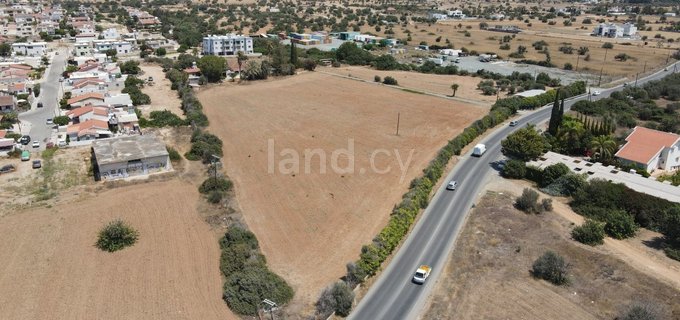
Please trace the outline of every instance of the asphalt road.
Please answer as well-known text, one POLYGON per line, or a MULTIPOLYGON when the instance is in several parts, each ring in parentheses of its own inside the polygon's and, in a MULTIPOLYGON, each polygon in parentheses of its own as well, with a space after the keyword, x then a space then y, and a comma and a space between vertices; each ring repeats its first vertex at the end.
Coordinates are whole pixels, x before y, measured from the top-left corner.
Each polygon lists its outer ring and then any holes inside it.
MULTIPOLYGON (((453 247, 455 240, 464 224, 466 215, 480 195, 482 189, 495 169, 493 164, 502 158, 500 142, 511 132, 529 123, 538 124, 548 120, 552 107, 547 106, 525 115, 518 119, 519 123, 517 127, 501 126, 480 142, 487 146, 487 151, 481 158, 471 157, 469 153, 460 156, 461 160, 449 174, 446 181, 457 180, 459 185, 456 191, 445 190, 446 183, 438 190, 419 221, 394 258, 348 318, 358 320, 397 319, 417 319, 424 305, 425 300, 433 288, 453 247), (423 286, 410 281, 418 266, 424 264, 433 267, 432 273, 423 286)), ((660 78, 673 72, 675 66, 670 66, 667 71, 660 71, 643 79, 638 79, 638 85, 660 78)), ((600 95, 590 97, 594 100, 606 97, 624 87, 619 86, 611 89, 602 90, 600 95)), ((588 99, 588 94, 565 100, 565 108, 571 107, 576 101, 588 99)), ((676 64, 680 70, 680 64, 676 64)))
MULTIPOLYGON (((43 150, 46 143, 52 134, 52 127, 46 124, 47 118, 53 118, 57 115, 59 96, 61 88, 61 84, 59 80, 64 70, 68 53, 66 48, 59 47, 56 49, 59 54, 54 56, 44 79, 41 83, 41 93, 37 100, 33 105, 31 110, 20 114, 19 119, 23 125, 30 125, 30 131, 31 143, 34 141, 40 141, 40 149, 43 150), (37 102, 43 102, 43 108, 37 108, 37 102)), ((28 148, 35 150, 29 144, 28 148)))

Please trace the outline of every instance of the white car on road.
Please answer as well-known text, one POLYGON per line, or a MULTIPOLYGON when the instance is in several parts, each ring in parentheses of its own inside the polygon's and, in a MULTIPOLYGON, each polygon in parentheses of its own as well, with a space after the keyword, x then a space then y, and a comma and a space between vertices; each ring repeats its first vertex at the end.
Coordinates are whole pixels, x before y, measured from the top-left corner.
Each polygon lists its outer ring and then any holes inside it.
POLYGON ((418 284, 423 284, 425 281, 429 276, 431 272, 431 267, 427 265, 421 265, 417 270, 413 277, 413 282, 417 283, 418 284))
POLYGON ((457 181, 453 180, 451 181, 450 181, 447 185, 446 189, 449 190, 455 190, 457 186, 458 186, 457 181))
POLYGON ((35 141, 32 143, 32 147, 35 148, 39 148, 40 146, 40 145, 39 141, 35 141))
POLYGON ((595 96, 597 96, 601 94, 601 92, 596 90, 597 91, 593 91, 592 95, 595 96))

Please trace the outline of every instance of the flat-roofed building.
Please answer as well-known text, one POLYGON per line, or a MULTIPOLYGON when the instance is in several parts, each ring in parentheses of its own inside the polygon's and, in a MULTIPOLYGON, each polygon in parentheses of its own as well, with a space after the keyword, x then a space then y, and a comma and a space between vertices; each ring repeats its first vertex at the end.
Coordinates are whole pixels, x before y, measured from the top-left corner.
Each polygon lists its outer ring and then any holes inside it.
POLYGON ((242 52, 246 54, 253 54, 253 41, 251 37, 241 35, 229 34, 227 35, 211 35, 203 38, 203 43, 202 50, 204 55, 209 55, 226 56, 235 55, 239 52, 242 52))
POLYGON ((98 140, 92 142, 92 152, 96 166, 95 177, 98 179, 110 180, 151 174, 160 172, 171 171, 172 167, 165 144, 152 134, 146 134, 144 135, 134 135, 98 140))

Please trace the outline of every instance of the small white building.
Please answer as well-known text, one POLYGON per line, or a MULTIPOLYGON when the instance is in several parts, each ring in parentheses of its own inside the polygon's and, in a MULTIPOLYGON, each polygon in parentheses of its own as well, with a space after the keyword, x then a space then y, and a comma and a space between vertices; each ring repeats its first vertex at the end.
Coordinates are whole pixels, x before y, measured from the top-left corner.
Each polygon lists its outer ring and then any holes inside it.
POLYGON ((466 15, 460 10, 454 10, 450 11, 447 11, 447 15, 455 19, 462 19, 466 18, 466 15))
POLYGON ((631 38, 637 36, 637 28, 634 24, 628 23, 622 24, 624 25, 608 24, 602 23, 595 27, 592 33, 593 36, 597 36, 613 38, 626 37, 631 38))
POLYGON ((246 54, 253 54, 253 41, 251 37, 241 35, 229 34, 227 35, 211 35, 203 38, 203 45, 202 47, 203 55, 211 55, 226 56, 235 55, 239 52, 243 52, 246 54))
POLYGON ((109 28, 101 32, 101 36, 108 40, 114 40, 119 39, 120 36, 116 28, 109 28))
POLYGON ((435 19, 439 21, 446 20, 448 19, 448 15, 447 14, 437 13, 429 13, 428 16, 431 19, 435 19))
POLYGON ((74 51, 73 53, 75 57, 86 56, 90 56, 93 52, 91 45, 88 43, 81 42, 83 43, 75 43, 74 46, 74 51))
POLYGON ((635 127, 626 139, 626 144, 614 155, 620 160, 625 163, 635 164, 650 173, 658 169, 666 171, 674 171, 680 169, 680 135, 655 130, 642 127, 635 127))
POLYGON ((99 40, 95 40, 93 43, 94 49, 98 52, 102 53, 106 51, 111 49, 115 49, 118 55, 122 55, 132 53, 132 44, 127 41, 121 41, 99 40))
POLYGON ((12 48, 13 52, 17 55, 30 56, 41 56, 45 54, 47 49, 47 45, 46 42, 30 42, 28 43, 13 43, 12 48))

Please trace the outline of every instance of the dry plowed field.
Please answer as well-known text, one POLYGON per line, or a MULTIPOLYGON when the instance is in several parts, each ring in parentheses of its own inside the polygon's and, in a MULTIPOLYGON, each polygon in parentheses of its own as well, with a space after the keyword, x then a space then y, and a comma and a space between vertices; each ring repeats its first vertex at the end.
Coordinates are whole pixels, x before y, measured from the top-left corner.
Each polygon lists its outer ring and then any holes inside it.
POLYGON ((37 208, 0 218, 0 318, 5 319, 235 319, 221 299, 222 282, 219 271, 219 250, 217 240, 207 224, 198 215, 195 208, 199 197, 195 187, 177 180, 148 183, 104 191, 84 201, 60 204, 51 208, 37 208), (98 231, 105 223, 117 218, 123 218, 139 231, 140 239, 134 246, 115 253, 103 252, 94 247, 98 231))
MULTIPOLYGON (((255 232, 271 267, 292 284, 296 291, 296 301, 308 305, 316 299, 322 288, 344 274, 346 263, 357 258, 362 245, 368 243, 385 224, 391 209, 408 187, 410 180, 417 176, 441 147, 470 123, 488 112, 484 108, 465 105, 455 101, 407 92, 369 83, 318 73, 308 73, 288 78, 224 87, 214 87, 198 94, 211 123, 209 130, 224 140, 224 161, 226 172, 234 182, 237 198, 248 226, 255 232), (352 148, 353 143, 354 172, 337 172, 332 169, 334 151, 352 148), (305 148, 315 152, 305 171, 305 148), (398 113, 400 113, 400 136, 395 135, 398 113), (290 165, 294 160, 294 153, 299 155, 300 166, 290 165), (327 165, 323 174, 322 162, 327 165), (407 167, 403 174, 399 167, 407 167), (371 169, 372 157, 375 170, 371 169)), ((337 161, 341 169, 347 169, 350 157, 343 153, 337 161)))

